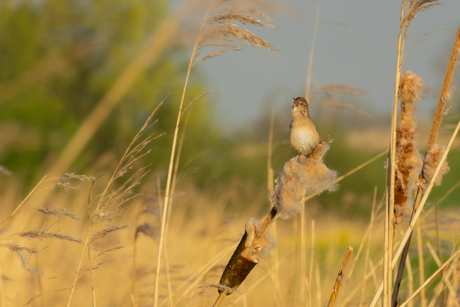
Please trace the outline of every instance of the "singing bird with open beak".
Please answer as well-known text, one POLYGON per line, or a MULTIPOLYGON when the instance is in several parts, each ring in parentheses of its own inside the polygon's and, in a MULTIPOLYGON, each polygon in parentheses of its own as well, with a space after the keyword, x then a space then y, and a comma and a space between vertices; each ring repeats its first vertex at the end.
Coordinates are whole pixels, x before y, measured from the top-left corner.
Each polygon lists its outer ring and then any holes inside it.
POLYGON ((293 119, 290 126, 290 142, 294 149, 302 155, 308 157, 312 153, 319 143, 320 139, 315 125, 311 119, 309 114, 308 107, 308 103, 306 99, 302 97, 294 98, 294 103, 293 107, 292 112, 293 119))

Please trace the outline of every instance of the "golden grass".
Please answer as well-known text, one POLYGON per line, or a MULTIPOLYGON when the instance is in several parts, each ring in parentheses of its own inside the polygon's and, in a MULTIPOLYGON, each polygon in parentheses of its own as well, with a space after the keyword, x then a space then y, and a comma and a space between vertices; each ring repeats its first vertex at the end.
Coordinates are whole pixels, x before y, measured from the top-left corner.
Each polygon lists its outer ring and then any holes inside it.
MULTIPOLYGON (((460 37, 459 27, 430 137, 428 154, 425 160, 424 186, 420 181, 411 219, 402 236, 395 232, 395 189, 396 175, 403 167, 397 164, 397 109, 405 38, 411 22, 417 13, 435 4, 430 1, 402 1, 386 190, 383 195, 386 199, 384 213, 380 209, 375 188, 369 223, 337 217, 335 212, 316 214, 314 197, 324 190, 334 191, 337 183, 363 168, 388 152, 384 152, 339 177, 321 161, 329 146, 324 141, 306 161, 296 157, 287 162, 278 178, 277 187, 273 187, 272 150, 274 113, 272 114, 268 148, 268 194, 254 202, 266 202, 269 193, 274 207, 261 222, 247 216, 260 214, 255 207, 239 213, 225 208, 230 196, 240 202, 247 202, 229 187, 226 196, 216 200, 210 191, 199 191, 184 182, 181 188, 187 197, 172 197, 176 189, 180 157, 188 116, 182 121, 184 113, 193 103, 183 106, 191 70, 197 62, 213 58, 225 52, 242 50, 239 44, 276 50, 270 43, 236 24, 275 28, 273 21, 258 9, 246 7, 209 7, 192 51, 177 116, 164 192, 158 175, 147 178, 148 169, 140 163, 147 144, 156 137, 139 138, 149 125, 144 126, 123 155, 110 178, 70 174, 52 180, 52 184, 43 178, 21 203, 19 189, 13 182, 0 197, 0 203, 20 203, 17 207, 5 206, 9 211, 0 227, 0 306, 212 306, 228 305, 259 306, 324 306, 374 306, 381 300, 385 307, 394 306, 401 297, 406 299, 400 306, 435 306, 441 293, 445 293, 447 306, 455 306, 459 288, 457 249, 455 242, 446 243, 445 238, 457 236, 457 228, 447 225, 460 219, 449 212, 439 212, 431 222, 431 211, 423 212, 433 186, 440 184, 440 178, 446 169, 445 161, 460 127, 460 121, 444 150, 434 146, 444 104, 447 99, 460 37), (393 288, 393 270, 403 251, 409 254, 401 257, 401 263, 407 264, 407 292, 400 288, 404 266, 400 266, 399 279, 393 288), (438 269, 432 274, 427 274, 424 249, 425 244, 438 269), (270 261, 262 259, 273 246, 274 241, 267 231, 271 224, 278 246, 270 261), (417 252, 410 253, 409 244, 413 228, 417 228, 417 252), (300 212, 300 228, 296 215, 293 221, 275 221, 275 216, 290 217, 300 212), (84 190, 78 190, 68 181, 86 179, 84 190), (145 181, 141 188, 151 199, 141 198, 134 189, 145 181), (440 273, 441 279, 434 289, 426 288, 440 273), (438 255, 427 238, 436 238, 438 255), (411 257, 419 259, 419 268, 411 267, 411 257), (443 262, 446 246, 451 250, 448 259, 443 262), (311 221, 311 237, 307 233, 307 225, 311 221), (330 286, 335 281, 333 292, 329 300, 330 286), (353 257, 352 246, 360 246, 353 257), (421 285, 414 291, 415 278, 421 285), (439 225, 438 219, 446 220, 445 225, 439 225), (428 222, 420 224, 422 214, 428 222), (177 209, 171 214, 172 201, 177 209), (240 215, 233 219, 227 219, 231 214, 240 215), (351 261, 348 275, 343 274, 351 261), (342 261, 343 250, 347 247, 347 253, 342 261), (248 220, 242 230, 243 220, 248 220), (394 243, 399 247, 393 252, 394 243), (46 199, 46 207, 41 206, 46 199)), ((54 175, 64 173, 127 91, 138 75, 161 51, 177 29, 178 20, 173 16, 164 21, 153 40, 126 69, 76 133, 50 172, 54 175)), ((331 85, 320 88, 333 103, 329 90, 357 95, 362 92, 350 87, 331 85)), ((319 14, 318 9, 307 76, 307 96, 309 96, 313 53, 319 14)), ((411 174, 398 186, 403 190, 416 175, 411 174)), ((409 116, 406 100, 400 98, 403 105, 402 119, 409 116)), ((403 192, 404 204, 411 194, 403 192)), ((249 4, 259 7, 258 1, 250 0, 249 4)), ((361 115, 367 115, 358 110, 347 108, 361 115)), ((408 160, 408 156, 400 155, 399 160, 408 160)), ((408 142, 412 142, 414 135, 412 130, 408 142)), ((440 201, 456 187, 456 183, 440 201)), ((340 103, 336 107, 348 108, 340 103)))

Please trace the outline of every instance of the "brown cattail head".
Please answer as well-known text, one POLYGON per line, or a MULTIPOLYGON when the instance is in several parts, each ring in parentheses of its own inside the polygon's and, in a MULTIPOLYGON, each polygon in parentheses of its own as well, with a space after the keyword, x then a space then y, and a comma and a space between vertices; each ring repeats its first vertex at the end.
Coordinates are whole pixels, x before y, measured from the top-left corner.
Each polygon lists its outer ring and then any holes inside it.
POLYGON ((283 170, 276 180, 276 185, 275 192, 269 197, 272 203, 283 219, 288 219, 295 213, 300 213, 302 198, 306 195, 327 191, 331 192, 337 190, 336 178, 337 180, 337 173, 327 168, 323 161, 323 157, 330 147, 326 142, 321 142, 309 157, 297 156, 293 158, 285 164, 283 170))
POLYGON ((415 104, 420 98, 420 94, 424 83, 421 77, 409 71, 402 73, 398 95, 401 102, 401 118, 396 133, 396 157, 395 190, 395 219, 396 223, 402 222, 404 216, 411 211, 409 204, 411 193, 416 187, 416 179, 422 167, 422 162, 414 140, 414 135, 416 126, 414 113, 415 109, 415 104))
MULTIPOLYGON (((429 148, 427 152, 423 161, 424 165, 423 170, 424 184, 425 184, 424 188, 427 188, 433 178, 433 176, 444 152, 446 148, 435 144, 429 148)), ((443 175, 447 173, 450 169, 446 160, 441 167, 440 171, 434 182, 434 186, 438 186, 441 185, 443 175)))
MULTIPOLYGON (((262 224, 254 218, 252 218, 245 223, 245 232, 239 244, 227 265, 220 279, 219 284, 236 290, 238 287, 245 279, 254 267, 263 257, 267 255, 272 248, 276 245, 274 238, 264 232, 267 228, 267 223, 271 223, 273 218, 269 216, 262 224)), ((227 296, 232 293, 227 291, 227 296)), ((219 289, 220 294, 223 290, 219 289)))

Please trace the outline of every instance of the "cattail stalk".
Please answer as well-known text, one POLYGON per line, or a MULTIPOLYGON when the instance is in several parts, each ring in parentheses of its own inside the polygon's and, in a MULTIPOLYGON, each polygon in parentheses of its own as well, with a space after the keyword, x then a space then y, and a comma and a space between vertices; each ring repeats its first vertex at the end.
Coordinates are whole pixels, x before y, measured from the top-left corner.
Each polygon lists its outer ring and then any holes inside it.
MULTIPOLYGON (((460 23, 459 26, 454 43, 453 49, 451 55, 442 88, 439 99, 428 144, 427 155, 425 155, 435 161, 425 161, 424 169, 422 170, 422 174, 418 180, 421 183, 425 180, 427 170, 429 169, 431 174, 434 167, 438 163, 436 154, 428 154, 432 152, 433 147, 440 147, 434 144, 436 139, 443 114, 446 100, 449 100, 449 90, 452 79, 453 73, 458 56, 458 52, 460 47, 460 23), (427 166, 427 162, 432 165, 427 166)), ((411 239, 410 235, 408 241, 401 258, 397 278, 395 282, 395 290, 393 291, 392 302, 392 306, 396 306, 397 302, 397 299, 404 269, 405 262, 411 239)), ((420 199, 424 189, 423 184, 418 184, 417 196, 414 205, 414 209, 412 215, 415 213, 416 208, 418 208, 420 199)), ((446 172, 443 170, 442 174, 446 172)))
POLYGON ((337 299, 340 288, 345 275, 345 271, 348 265, 348 264, 353 252, 353 248, 349 247, 346 253, 344 258, 340 269, 336 279, 330 299, 328 305, 328 307, 332 307, 334 306, 337 299))
MULTIPOLYGON (((414 227, 424 207, 428 197, 434 185, 434 181, 437 177, 441 170, 442 166, 446 159, 454 140, 456 137, 460 129, 460 121, 459 121, 444 152, 434 173, 433 178, 430 182, 427 188, 425 193, 421 199, 419 209, 415 210, 410 223, 405 233, 397 250, 394 255, 393 259, 391 263, 392 269, 396 264, 398 259, 401 255, 405 246, 408 241, 414 227)), ((383 289, 383 281, 379 286, 373 298, 369 307, 374 307, 379 299, 381 293, 383 289)), ((417 202, 417 196, 416 198, 416 204, 417 202)))

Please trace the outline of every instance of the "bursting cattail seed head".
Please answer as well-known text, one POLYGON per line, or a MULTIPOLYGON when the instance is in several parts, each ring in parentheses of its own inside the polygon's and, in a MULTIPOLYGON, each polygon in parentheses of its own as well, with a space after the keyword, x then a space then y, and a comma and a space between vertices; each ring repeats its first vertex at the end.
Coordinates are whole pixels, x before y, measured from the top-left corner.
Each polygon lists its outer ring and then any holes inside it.
POLYGON ((279 175, 276 181, 276 186, 275 191, 270 197, 271 202, 278 211, 282 219, 287 219, 296 213, 301 213, 301 203, 304 196, 325 191, 334 192, 338 187, 336 183, 337 176, 336 172, 327 168, 322 159, 329 148, 329 143, 321 142, 309 157, 301 159, 297 156, 293 158, 285 164, 283 170, 279 175))
POLYGON ((415 115, 416 103, 420 98, 420 94, 423 87, 424 83, 421 77, 409 71, 405 71, 401 76, 398 95, 401 102, 401 115, 396 134, 396 161, 395 184, 395 219, 396 223, 400 223, 406 214, 410 214, 411 210, 409 206, 412 191, 416 188, 416 180, 421 170, 422 162, 414 139, 414 135, 416 127, 415 120, 415 115))
MULTIPOLYGON (((444 152, 446 148, 435 144, 429 148, 425 156, 424 161, 423 175, 425 180, 424 184, 426 189, 433 178, 433 176, 444 152)), ((446 160, 441 167, 440 171, 434 182, 434 186, 438 186, 441 185, 443 175, 447 173, 450 169, 446 160)))

